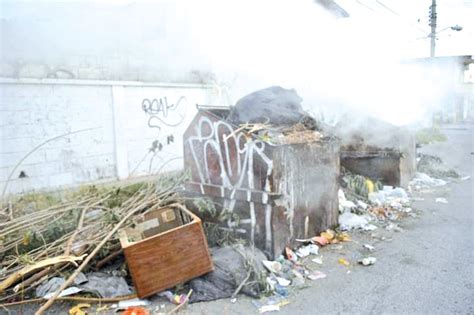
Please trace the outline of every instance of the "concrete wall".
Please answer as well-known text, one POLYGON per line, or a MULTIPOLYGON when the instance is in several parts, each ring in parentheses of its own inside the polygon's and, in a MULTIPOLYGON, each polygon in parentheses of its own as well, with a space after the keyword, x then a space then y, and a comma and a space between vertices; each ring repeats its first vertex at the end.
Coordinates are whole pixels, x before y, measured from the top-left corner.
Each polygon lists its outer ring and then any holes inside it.
POLYGON ((182 134, 196 112, 195 104, 218 104, 212 86, 196 84, 162 84, 131 82, 68 80, 0 79, 0 192, 6 194, 26 192, 33 190, 75 186, 85 183, 137 177, 160 171, 169 171, 182 168, 182 134), (6 190, 5 184, 11 175, 6 190))
POLYGON ((149 1, 107 1, 80 1, 0 1, 0 77, 41 79, 45 78, 91 80, 119 80, 149 82, 174 82, 199 83, 212 81, 210 58, 202 50, 202 44, 193 33, 193 26, 187 17, 185 4, 180 5, 171 0, 149 1))

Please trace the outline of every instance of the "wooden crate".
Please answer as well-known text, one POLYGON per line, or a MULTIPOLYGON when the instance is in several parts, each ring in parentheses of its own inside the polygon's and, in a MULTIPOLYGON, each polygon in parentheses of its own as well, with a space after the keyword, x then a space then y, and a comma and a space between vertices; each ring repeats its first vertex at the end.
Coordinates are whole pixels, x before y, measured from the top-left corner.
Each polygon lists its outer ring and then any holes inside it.
POLYGON ((159 292, 207 273, 213 270, 213 265, 200 218, 182 206, 174 207, 182 222, 182 225, 146 238, 142 229, 125 229, 120 232, 120 240, 138 297, 143 298, 159 292))

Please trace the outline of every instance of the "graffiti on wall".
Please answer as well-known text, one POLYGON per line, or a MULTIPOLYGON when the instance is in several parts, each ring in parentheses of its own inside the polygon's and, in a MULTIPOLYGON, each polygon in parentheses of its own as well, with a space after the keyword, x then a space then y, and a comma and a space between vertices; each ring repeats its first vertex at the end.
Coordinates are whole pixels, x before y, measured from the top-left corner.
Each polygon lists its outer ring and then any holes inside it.
MULTIPOLYGON (((141 107, 148 118, 147 124, 149 128, 153 128, 156 132, 156 139, 152 141, 151 145, 143 158, 137 165, 132 173, 136 170, 147 157, 151 154, 149 162, 148 173, 152 173, 153 164, 157 157, 162 163, 162 166, 171 161, 165 161, 158 156, 159 153, 163 151, 165 147, 175 143, 175 135, 172 133, 168 133, 164 134, 164 131, 171 131, 169 127, 173 128, 177 127, 183 123, 185 119, 187 111, 187 101, 185 96, 179 96, 175 102, 170 102, 166 96, 161 98, 146 98, 142 100, 141 107)), ((172 159, 177 159, 177 157, 172 159)))
MULTIPOLYGON (((214 121, 203 115, 199 120, 194 135, 188 138, 186 143, 192 156, 201 186, 201 193, 205 194, 203 184, 219 186, 221 190, 222 199, 225 195, 224 188, 231 191, 230 198, 225 200, 224 208, 228 211, 233 212, 237 200, 233 198, 238 191, 245 191, 250 206, 248 218, 239 219, 239 224, 250 224, 250 240, 254 242, 256 223, 255 200, 252 199, 252 192, 261 192, 262 200, 257 201, 265 206, 265 237, 268 250, 270 249, 272 237, 271 224, 272 208, 268 199, 271 191, 270 178, 273 168, 273 161, 266 153, 266 143, 249 137, 242 132, 236 131, 231 125, 224 121, 214 121), (254 174, 263 174, 260 177, 254 174)), ((246 233, 245 229, 240 230, 236 229, 236 222, 229 218, 226 225, 238 232, 246 233)))
POLYGON ((184 121, 186 114, 186 100, 185 96, 180 96, 177 101, 173 103, 169 103, 167 97, 156 99, 151 99, 145 98, 142 102, 142 108, 145 113, 149 116, 148 123, 149 128, 156 128, 161 130, 163 126, 174 127, 178 126, 184 121))

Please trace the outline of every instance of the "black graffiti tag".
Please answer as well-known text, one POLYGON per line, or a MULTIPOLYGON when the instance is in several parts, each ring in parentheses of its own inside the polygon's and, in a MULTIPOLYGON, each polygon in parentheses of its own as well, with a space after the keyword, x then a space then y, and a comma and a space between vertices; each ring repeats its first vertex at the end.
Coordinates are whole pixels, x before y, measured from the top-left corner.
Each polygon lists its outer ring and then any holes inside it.
POLYGON ((151 128, 157 128, 161 130, 161 126, 164 125, 171 127, 175 127, 181 124, 184 120, 186 113, 186 107, 183 103, 186 98, 182 95, 175 104, 168 104, 167 96, 159 99, 143 99, 142 104, 142 108, 145 113, 149 116, 148 125, 151 128))

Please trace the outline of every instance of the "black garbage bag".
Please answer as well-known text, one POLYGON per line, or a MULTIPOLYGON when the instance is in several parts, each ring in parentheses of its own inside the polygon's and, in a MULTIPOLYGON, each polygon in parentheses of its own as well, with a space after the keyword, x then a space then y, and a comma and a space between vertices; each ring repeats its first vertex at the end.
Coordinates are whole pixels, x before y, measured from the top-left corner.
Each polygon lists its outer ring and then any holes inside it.
POLYGON ((216 247, 211 249, 211 253, 215 269, 211 272, 201 277, 194 279, 189 282, 190 288, 194 290, 190 298, 190 303, 214 300, 231 297, 237 288, 247 277, 250 272, 250 277, 242 288, 240 292, 249 296, 255 297, 259 297, 264 288, 265 271, 261 261, 266 259, 265 255, 256 248, 245 247, 241 245, 236 246, 216 247))
POLYGON ((307 113, 303 109, 301 104, 302 98, 298 95, 294 89, 285 89, 279 86, 274 86, 256 91, 240 99, 232 109, 227 120, 237 125, 247 123, 264 123, 279 126, 291 126, 297 123, 303 123, 306 125, 308 122, 315 125, 314 119, 307 113))

